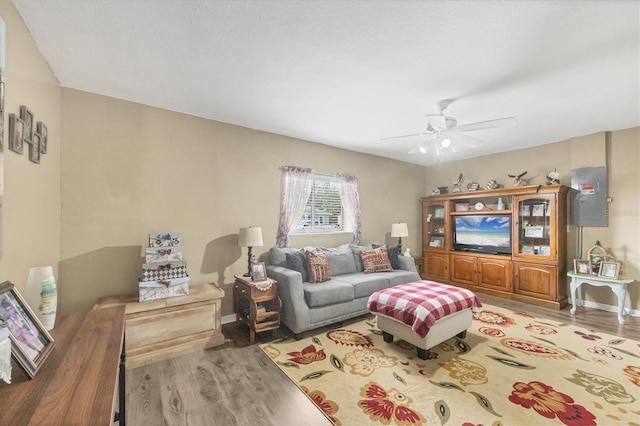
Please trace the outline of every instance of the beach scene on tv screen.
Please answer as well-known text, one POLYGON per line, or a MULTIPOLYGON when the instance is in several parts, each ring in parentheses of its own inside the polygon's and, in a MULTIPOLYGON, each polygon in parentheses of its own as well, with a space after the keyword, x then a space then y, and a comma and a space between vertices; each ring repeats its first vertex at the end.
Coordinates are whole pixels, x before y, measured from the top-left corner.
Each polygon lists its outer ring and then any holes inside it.
POLYGON ((510 218, 506 216, 467 216, 456 218, 456 243, 461 244, 484 246, 506 247, 510 247, 510 218))

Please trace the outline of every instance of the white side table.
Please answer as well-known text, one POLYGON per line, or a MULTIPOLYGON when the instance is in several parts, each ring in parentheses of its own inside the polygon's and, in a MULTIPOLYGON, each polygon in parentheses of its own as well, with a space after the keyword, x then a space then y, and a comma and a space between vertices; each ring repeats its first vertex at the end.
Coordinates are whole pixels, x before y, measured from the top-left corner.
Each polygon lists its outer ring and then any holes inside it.
POLYGON ((634 279, 622 276, 616 279, 578 274, 573 271, 571 271, 566 274, 571 278, 570 291, 572 307, 570 311, 571 314, 575 314, 577 305, 582 305, 581 292, 578 292, 578 298, 576 298, 576 293, 580 288, 582 284, 587 284, 595 286, 608 286, 617 295, 618 301, 618 320, 620 324, 624 324, 624 320, 623 315, 625 315, 624 307, 627 291, 627 285, 635 281, 634 279))

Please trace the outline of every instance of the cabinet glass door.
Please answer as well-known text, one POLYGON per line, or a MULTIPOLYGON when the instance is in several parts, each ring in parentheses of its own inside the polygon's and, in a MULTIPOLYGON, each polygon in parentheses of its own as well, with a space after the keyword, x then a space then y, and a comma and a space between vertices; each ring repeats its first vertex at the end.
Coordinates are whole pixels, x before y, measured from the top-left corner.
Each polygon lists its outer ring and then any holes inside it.
POLYGON ((447 248, 449 244, 447 234, 446 220, 448 213, 445 204, 430 204, 426 206, 426 235, 425 244, 427 249, 443 249, 447 248))
POLYGON ((553 196, 537 196, 533 197, 517 197, 517 210, 518 220, 516 226, 516 241, 514 241, 514 255, 529 257, 539 257, 556 258, 556 253, 555 238, 551 238, 555 233, 555 200, 553 196))

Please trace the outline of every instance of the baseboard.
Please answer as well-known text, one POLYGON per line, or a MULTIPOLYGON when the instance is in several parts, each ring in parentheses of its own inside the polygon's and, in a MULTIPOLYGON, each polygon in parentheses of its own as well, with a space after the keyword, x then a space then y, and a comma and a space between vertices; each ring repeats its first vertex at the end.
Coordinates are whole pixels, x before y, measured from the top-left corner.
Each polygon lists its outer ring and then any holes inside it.
MULTIPOLYGON (((611 305, 599 303, 593 301, 587 300, 583 300, 581 306, 598 309, 611 312, 618 312, 618 305, 611 305)), ((627 315, 633 316, 640 317, 640 310, 627 308, 625 306, 625 311, 627 315)))

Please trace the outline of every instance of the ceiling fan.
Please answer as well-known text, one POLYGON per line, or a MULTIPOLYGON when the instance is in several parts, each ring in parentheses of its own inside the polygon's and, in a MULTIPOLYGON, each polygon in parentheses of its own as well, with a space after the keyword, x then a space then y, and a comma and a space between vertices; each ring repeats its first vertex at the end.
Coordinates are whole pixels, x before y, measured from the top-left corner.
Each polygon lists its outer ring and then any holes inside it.
POLYGON ((456 119, 445 115, 444 110, 455 100, 451 99, 438 101, 435 105, 439 112, 436 114, 426 114, 427 119, 426 132, 383 138, 380 140, 386 140, 422 136, 426 137, 424 140, 412 148, 408 153, 411 154, 418 152, 426 153, 428 147, 424 146, 429 142, 433 142, 433 146, 437 155, 440 155, 441 149, 450 148, 455 152, 455 148, 452 143, 454 139, 464 145, 474 146, 474 142, 483 142, 477 139, 462 133, 508 126, 516 123, 515 118, 509 117, 478 122, 459 125, 456 119))

